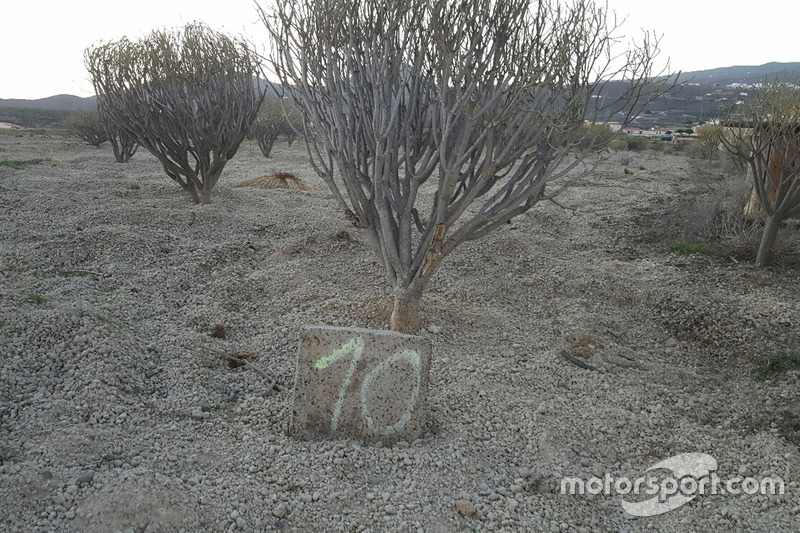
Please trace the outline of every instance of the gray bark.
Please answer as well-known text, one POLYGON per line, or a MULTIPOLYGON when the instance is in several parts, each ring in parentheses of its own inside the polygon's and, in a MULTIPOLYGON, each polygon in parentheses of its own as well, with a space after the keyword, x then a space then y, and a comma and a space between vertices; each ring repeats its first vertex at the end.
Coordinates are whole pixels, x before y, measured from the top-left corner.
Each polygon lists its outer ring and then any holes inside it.
POLYGON ((602 105, 622 111, 621 121, 627 122, 635 115, 648 88, 655 43, 634 46, 618 71, 605 62, 614 40, 603 10, 584 0, 564 8, 547 1, 467 2, 408 0, 387 3, 376 0, 303 0, 284 4, 261 14, 274 43, 273 69, 304 116, 305 138, 313 167, 331 189, 338 204, 369 237, 394 289, 397 312, 413 306, 441 261, 461 243, 484 236, 594 169, 596 151, 582 149, 585 138, 584 120, 596 117, 604 82, 622 72, 631 80, 625 93, 602 105), (420 189, 431 180, 437 192, 432 203, 421 201, 420 189))

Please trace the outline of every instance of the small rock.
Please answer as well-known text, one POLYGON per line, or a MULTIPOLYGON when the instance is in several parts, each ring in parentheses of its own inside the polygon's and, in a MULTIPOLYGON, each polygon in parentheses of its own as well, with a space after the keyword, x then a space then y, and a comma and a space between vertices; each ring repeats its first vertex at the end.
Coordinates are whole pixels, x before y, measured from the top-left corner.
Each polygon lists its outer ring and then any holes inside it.
POLYGON ((288 515, 288 510, 285 504, 283 503, 279 503, 272 511, 273 516, 277 517, 278 518, 284 518, 288 515))
POLYGON ((390 515, 396 515, 397 513, 397 509, 394 505, 390 504, 389 504, 384 507, 385 514, 390 515))
POLYGON ((467 500, 458 500, 456 503, 456 509, 459 514, 466 517, 471 517, 475 515, 477 511, 473 504, 467 500))
POLYGON ((437 334, 441 332, 442 330, 443 329, 439 326, 433 325, 429 325, 427 329, 428 329, 429 332, 433 334, 437 334))
POLYGON ((77 485, 88 484, 92 482, 94 478, 95 474, 95 472, 90 470, 86 472, 79 477, 77 479, 77 485))

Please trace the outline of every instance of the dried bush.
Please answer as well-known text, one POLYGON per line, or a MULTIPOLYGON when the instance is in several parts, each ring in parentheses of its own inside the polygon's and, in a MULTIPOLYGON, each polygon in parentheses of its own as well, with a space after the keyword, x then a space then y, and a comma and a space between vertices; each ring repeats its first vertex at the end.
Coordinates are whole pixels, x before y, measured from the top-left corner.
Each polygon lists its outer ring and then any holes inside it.
POLYGON ((99 146, 108 140, 108 134, 98 112, 92 111, 71 112, 63 121, 63 127, 69 131, 74 136, 84 141, 93 146, 99 146))
POLYGON ((636 151, 642 151, 648 149, 650 145, 650 141, 647 137, 640 135, 627 135, 623 138, 625 138, 629 150, 636 151))
POLYGON ((629 152, 621 152, 618 157, 620 164, 623 166, 628 166, 633 160, 633 154, 629 152))
POLYGON ((697 129, 695 138, 690 146, 689 153, 691 157, 699 158, 707 160, 712 160, 718 158, 720 151, 720 132, 714 125, 705 125, 697 129))

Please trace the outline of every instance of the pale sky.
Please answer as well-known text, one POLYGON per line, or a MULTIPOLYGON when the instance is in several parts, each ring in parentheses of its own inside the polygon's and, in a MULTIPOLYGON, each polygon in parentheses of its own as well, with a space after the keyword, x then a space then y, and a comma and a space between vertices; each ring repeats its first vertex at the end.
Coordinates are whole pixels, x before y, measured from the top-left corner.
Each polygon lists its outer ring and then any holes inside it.
MULTIPOLYGON (((0 9, 0 98, 19 98, 34 99, 60 94, 72 94, 83 97, 92 96, 93 90, 83 63, 83 52, 88 46, 122 37, 138 38, 157 28, 176 28, 196 20, 202 20, 215 30, 242 36, 263 47, 266 31, 259 20, 253 0, 137 0, 133 3, 116 3, 104 0, 3 0, 0 9)), ((797 22, 800 18, 800 3, 796 0, 765 0, 743 3, 726 0, 608 0, 609 9, 627 19, 619 34, 638 38, 643 28, 661 34, 662 61, 669 57, 672 71, 690 71, 737 65, 758 65, 773 61, 784 62, 800 61, 800 48, 797 44, 797 22)))

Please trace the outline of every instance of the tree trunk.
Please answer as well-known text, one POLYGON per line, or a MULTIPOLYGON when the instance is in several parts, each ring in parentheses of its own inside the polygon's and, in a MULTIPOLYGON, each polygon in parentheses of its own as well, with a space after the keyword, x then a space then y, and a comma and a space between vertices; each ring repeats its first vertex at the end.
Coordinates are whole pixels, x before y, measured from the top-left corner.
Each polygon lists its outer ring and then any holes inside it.
POLYGON ((200 204, 200 198, 198 194, 198 192, 194 186, 190 183, 188 186, 183 188, 188 191, 192 200, 194 204, 200 204))
POLYGON ((275 138, 269 137, 260 137, 258 140, 258 144, 261 151, 265 158, 269 158, 274 144, 275 138))
POLYGON ((775 213, 774 215, 766 217, 766 224, 763 232, 761 241, 755 264, 756 267, 761 267, 766 264, 773 249, 782 220, 782 217, 775 213))
POLYGON ((203 189, 199 198, 199 204, 211 204, 211 187, 204 184, 203 189))
POLYGON ((420 301, 424 291, 425 284, 421 279, 417 279, 408 287, 396 287, 394 293, 394 304, 390 319, 390 328, 399 332, 413 334, 418 332, 422 324, 420 313, 420 301))

